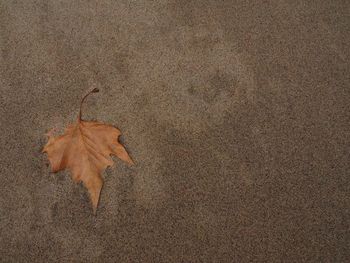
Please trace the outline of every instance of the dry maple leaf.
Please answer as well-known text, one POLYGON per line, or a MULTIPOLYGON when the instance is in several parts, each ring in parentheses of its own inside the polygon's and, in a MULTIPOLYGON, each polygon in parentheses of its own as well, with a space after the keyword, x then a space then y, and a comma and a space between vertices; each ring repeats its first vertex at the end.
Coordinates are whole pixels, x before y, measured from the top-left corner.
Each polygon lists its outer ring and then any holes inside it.
POLYGON ((52 172, 57 172, 66 169, 70 170, 72 177, 75 182, 82 182, 88 190, 92 204, 94 213, 96 212, 103 183, 101 173, 105 170, 107 166, 111 166, 113 162, 110 155, 114 155, 118 157, 129 164, 133 164, 132 160, 129 156, 123 145, 118 142, 118 138, 121 134, 118 129, 110 125, 92 121, 83 121, 81 117, 81 109, 84 101, 89 94, 98 92, 99 90, 95 88, 86 95, 81 100, 79 117, 76 123, 69 125, 66 129, 64 134, 55 138, 50 131, 48 134, 49 139, 42 152, 46 152, 51 165, 52 172))

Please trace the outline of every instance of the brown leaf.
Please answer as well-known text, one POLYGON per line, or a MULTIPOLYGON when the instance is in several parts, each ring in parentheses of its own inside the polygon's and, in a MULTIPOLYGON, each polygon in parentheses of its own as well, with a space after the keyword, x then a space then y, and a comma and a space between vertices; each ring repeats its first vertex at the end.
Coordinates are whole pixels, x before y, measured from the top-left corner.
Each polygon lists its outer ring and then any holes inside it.
MULTIPOLYGON (((94 213, 96 212, 103 183, 101 173, 105 170, 107 166, 111 166, 113 162, 110 155, 114 155, 118 157, 129 164, 133 164, 132 160, 129 156, 123 145, 119 143, 118 138, 121 134, 118 129, 110 125, 92 121, 83 121, 81 118, 81 107, 80 114, 77 122, 68 126, 62 136, 54 137, 50 131, 48 134, 49 139, 42 152, 48 153, 48 158, 50 162, 52 171, 57 172, 66 169, 70 170, 72 177, 75 182, 82 182, 88 190, 92 204, 94 213)), ((81 102, 81 106, 87 96, 94 92, 98 92, 98 89, 94 89, 85 96, 81 102)))

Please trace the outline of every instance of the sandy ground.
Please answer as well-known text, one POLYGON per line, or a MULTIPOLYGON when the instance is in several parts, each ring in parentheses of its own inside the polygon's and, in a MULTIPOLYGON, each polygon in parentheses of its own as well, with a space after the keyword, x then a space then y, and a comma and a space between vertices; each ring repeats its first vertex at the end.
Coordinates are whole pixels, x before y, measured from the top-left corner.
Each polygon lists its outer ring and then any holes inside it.
POLYGON ((0 262, 345 262, 350 260, 350 194, 349 130, 350 116, 349 51, 350 1, 290 1, 202 0, 56 1, 12 1, 0 0, 0 115, 1 119, 0 253, 0 262), (131 168, 115 158, 115 167, 108 168, 104 175, 105 181, 97 216, 93 216, 87 193, 83 186, 73 183, 68 172, 50 173, 47 157, 40 152, 46 141, 44 134, 52 127, 62 129, 77 118, 80 98, 92 87, 100 87, 101 93, 90 96, 84 108, 84 118, 97 120, 115 125, 123 131, 122 141, 137 164, 131 168))

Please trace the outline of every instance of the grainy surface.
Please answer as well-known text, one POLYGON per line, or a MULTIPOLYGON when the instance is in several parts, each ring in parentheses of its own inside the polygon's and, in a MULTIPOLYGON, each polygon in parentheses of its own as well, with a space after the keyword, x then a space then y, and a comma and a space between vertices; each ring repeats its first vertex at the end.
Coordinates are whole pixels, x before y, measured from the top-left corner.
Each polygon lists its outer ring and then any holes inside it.
POLYGON ((86 1, 38 0, 14 1, 0 0, 0 113, 1 121, 0 262, 349 262, 350 175, 349 140, 350 107, 349 32, 350 1, 327 1, 285 0, 263 1, 230 0, 86 1), (90 97, 84 109, 85 119, 95 119, 112 124, 121 129, 123 142, 138 165, 128 167, 115 158, 116 166, 105 171, 105 182, 97 217, 93 216, 86 190, 80 185, 74 184, 67 172, 50 174, 47 157, 40 152, 46 140, 43 134, 53 127, 61 129, 76 118, 80 99, 93 86, 99 87, 101 92, 90 97))

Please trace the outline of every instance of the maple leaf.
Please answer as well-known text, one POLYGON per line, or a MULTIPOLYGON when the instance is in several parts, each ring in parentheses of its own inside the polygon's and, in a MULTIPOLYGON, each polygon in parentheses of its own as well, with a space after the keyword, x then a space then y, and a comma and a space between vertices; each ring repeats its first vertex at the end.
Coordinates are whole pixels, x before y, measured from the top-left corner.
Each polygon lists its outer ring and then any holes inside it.
POLYGON ((82 113, 82 104, 89 94, 98 92, 99 90, 95 88, 83 97, 81 101, 79 116, 77 122, 68 126, 63 135, 56 137, 52 136, 52 131, 47 134, 49 139, 41 152, 46 152, 51 166, 52 172, 57 172, 65 169, 69 169, 72 177, 75 182, 83 182, 89 193, 95 215, 103 183, 101 174, 105 170, 107 166, 111 166, 113 162, 110 155, 114 155, 118 157, 129 164, 133 164, 132 160, 129 156, 123 145, 119 143, 118 138, 121 134, 119 130, 111 125, 93 121, 83 121, 81 117, 82 113))

